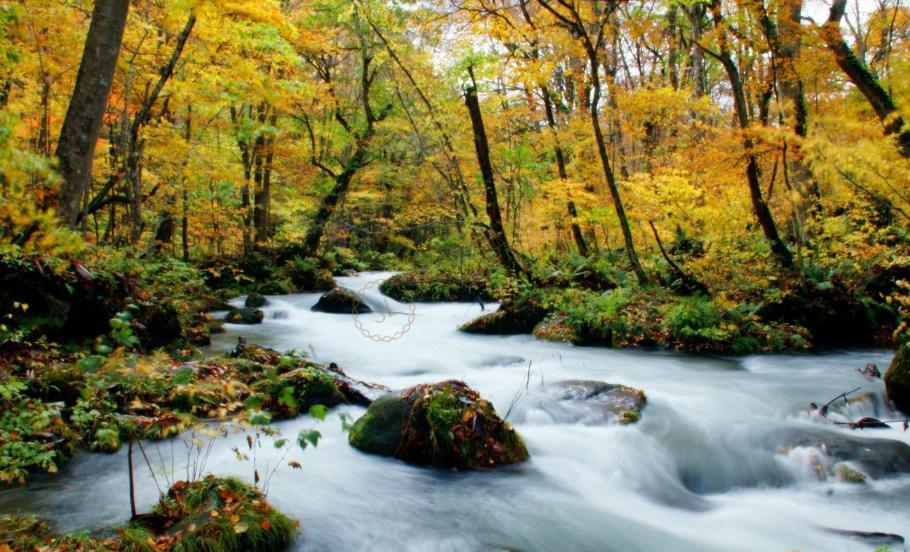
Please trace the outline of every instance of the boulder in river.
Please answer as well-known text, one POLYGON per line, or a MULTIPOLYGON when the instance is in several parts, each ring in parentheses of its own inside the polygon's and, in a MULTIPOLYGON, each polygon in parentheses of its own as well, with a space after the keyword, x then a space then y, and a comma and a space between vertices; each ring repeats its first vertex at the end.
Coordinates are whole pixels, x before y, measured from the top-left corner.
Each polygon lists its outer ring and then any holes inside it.
POLYGON ((340 314, 349 314, 353 313, 362 314, 372 312, 371 308, 363 302, 362 298, 354 292, 344 288, 337 287, 322 295, 311 310, 321 312, 340 314))
POLYGON ((527 334, 531 333, 534 329, 547 315, 547 311, 534 300, 504 303, 496 311, 471 320, 461 326, 459 330, 466 333, 498 335, 527 334))
POLYGON ((596 381, 584 380, 569 380, 554 383, 549 386, 550 393, 557 401, 578 403, 586 409, 603 417, 604 422, 615 422, 623 425, 635 423, 640 420, 642 410, 646 404, 647 400, 643 391, 627 386, 596 381))
POLYGON ((813 448, 820 452, 821 456, 813 460, 820 477, 825 478, 830 476, 842 479, 856 479, 856 477, 844 477, 843 469, 838 467, 844 463, 849 464, 851 470, 860 473, 868 478, 875 479, 896 475, 910 473, 910 446, 900 441, 883 439, 857 437, 839 432, 808 428, 794 428, 773 436, 778 451, 786 452, 799 447, 813 448))
POLYGON ((242 308, 235 308, 230 310, 225 317, 225 322, 237 324, 248 324, 246 325, 258 324, 262 322, 264 318, 264 312, 258 309, 246 307, 242 308))
POLYGON ((509 423, 499 418, 491 404, 462 382, 452 380, 439 383, 419 385, 375 399, 364 415, 354 423, 349 436, 351 445, 365 452, 395 457, 410 463, 438 467, 480 469, 521 462, 528 458, 528 452, 522 439, 509 423))
POLYGON ((245 307, 252 308, 260 308, 268 304, 267 300, 262 294, 253 292, 248 295, 245 301, 245 307))
POLYGON ((898 349, 884 377, 886 389, 889 398, 901 412, 910 414, 910 346, 906 345, 902 345, 898 349))
POLYGON ((536 325, 533 330, 533 336, 539 340, 561 342, 575 343, 579 341, 579 337, 576 331, 569 323, 566 316, 558 316, 548 318, 536 325))
POLYGON ((516 411, 521 418, 539 421, 541 415, 552 422, 591 425, 617 424, 626 425, 639 421, 647 400, 643 391, 627 386, 591 380, 568 380, 551 383, 534 390, 519 403, 516 411))

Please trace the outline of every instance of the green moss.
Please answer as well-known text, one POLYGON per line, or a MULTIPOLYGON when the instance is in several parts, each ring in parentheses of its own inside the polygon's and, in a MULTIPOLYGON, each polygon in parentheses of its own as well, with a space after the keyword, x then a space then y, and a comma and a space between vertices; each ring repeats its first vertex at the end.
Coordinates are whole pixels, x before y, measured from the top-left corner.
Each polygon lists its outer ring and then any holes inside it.
POLYGON ((858 471, 852 469, 844 463, 837 464, 835 473, 838 480, 844 482, 858 484, 862 484, 866 483, 866 476, 858 471))
MULTIPOLYGON (((189 483, 179 482, 174 485, 154 509, 154 513, 165 520, 164 531, 156 537, 169 543, 169 549, 175 552, 208 551, 242 552, 252 550, 265 552, 281 550, 292 541, 297 531, 296 523, 285 515, 271 507, 258 491, 238 479, 230 478, 223 479, 209 476, 202 480, 189 483)), ((128 527, 132 543, 138 537, 149 536, 142 527, 132 524, 128 527)))
POLYGON ((53 535, 47 524, 32 515, 0 516, 0 549, 4 544, 14 551, 50 550, 87 552, 116 550, 120 552, 157 552, 163 550, 171 552, 267 552, 283 550, 293 540, 298 530, 296 522, 273 508, 259 491, 237 479, 209 476, 202 480, 189 483, 178 481, 159 502, 151 516, 145 516, 118 529, 116 537, 101 541, 85 533, 76 533, 60 536, 53 535))
POLYGON ((408 411, 408 406, 402 398, 396 395, 390 394, 379 397, 373 401, 366 413, 357 420, 350 429, 349 438, 349 443, 359 450, 370 453, 390 456, 395 454, 399 445, 400 436, 408 411))
POLYGON ((641 419, 641 413, 637 411, 631 410, 625 410, 620 412, 617 420, 620 425, 629 425, 633 424, 637 422, 641 419))
POLYGON ((489 288, 487 275, 483 273, 463 273, 447 270, 429 270, 418 272, 409 272, 397 274, 382 282, 380 289, 385 295, 402 302, 443 302, 466 301, 471 302, 491 300, 492 294, 489 288))
POLYGON ((30 514, 0 515, 0 549, 6 548, 15 552, 32 552, 38 550, 44 550, 58 552, 107 552, 112 551, 116 548, 111 542, 101 541, 85 533, 77 533, 61 536, 54 536, 47 523, 30 514))

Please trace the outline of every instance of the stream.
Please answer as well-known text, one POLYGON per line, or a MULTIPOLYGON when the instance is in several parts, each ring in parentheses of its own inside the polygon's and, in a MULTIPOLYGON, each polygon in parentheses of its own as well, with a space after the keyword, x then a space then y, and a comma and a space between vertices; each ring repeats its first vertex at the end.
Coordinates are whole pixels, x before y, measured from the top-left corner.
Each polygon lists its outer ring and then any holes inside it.
MULTIPOLYGON (((608 350, 537 341, 529 336, 478 336, 457 333, 458 325, 483 313, 478 303, 414 304, 411 326, 397 340, 381 341, 407 327, 410 308, 380 295, 377 283, 390 274, 368 273, 338 279, 339 285, 362 292, 366 302, 383 314, 360 315, 361 333, 351 315, 311 312, 319 293, 269 297, 264 324, 253 326, 226 325, 226 333, 215 336, 211 351, 229 351, 242 335, 248 342, 282 350, 296 349, 320 361, 338 363, 350 376, 394 388, 460 378, 494 404, 510 420, 528 444, 530 462, 486 472, 459 472, 414 467, 393 459, 366 455, 349 446, 338 413, 357 418, 365 409, 351 406, 332 409, 324 421, 303 417, 275 425, 290 438, 303 428, 318 429, 323 437, 317 448, 294 449, 281 463, 270 483, 268 498, 278 508, 301 522, 296 550, 589 551, 872 551, 876 545, 831 530, 896 533, 910 539, 910 475, 885 477, 858 484, 820 478, 813 466, 824 453, 808 445, 782 451, 769 436, 791 431, 820 429, 853 437, 910 441, 910 435, 894 423, 890 429, 855 431, 810 419, 805 408, 857 387, 878 395, 884 386, 859 374, 856 369, 873 362, 884 372, 892 354, 887 351, 844 351, 815 354, 703 357, 661 352, 608 350), (574 409, 553 407, 539 391, 544 384, 568 379, 599 380, 642 388, 649 399, 640 422, 630 426, 596 424, 574 409), (299 471, 285 465, 292 459, 301 463, 299 471)), ((59 531, 109 528, 129 519, 126 451, 111 456, 82 451, 57 475, 36 477, 27 487, 0 490, 0 511, 29 510, 49 519, 59 531)), ((244 434, 233 433, 215 442, 206 471, 252 479, 252 464, 239 461, 231 448, 246 444, 244 434)), ((145 445, 151 459, 180 480, 186 468, 184 444, 174 441, 145 445)), ((158 497, 155 484, 142 462, 137 475, 139 509, 148 510, 158 497)), ((830 418, 889 417, 871 401, 833 412, 830 418)), ((258 461, 278 463, 280 452, 264 446, 258 461)))

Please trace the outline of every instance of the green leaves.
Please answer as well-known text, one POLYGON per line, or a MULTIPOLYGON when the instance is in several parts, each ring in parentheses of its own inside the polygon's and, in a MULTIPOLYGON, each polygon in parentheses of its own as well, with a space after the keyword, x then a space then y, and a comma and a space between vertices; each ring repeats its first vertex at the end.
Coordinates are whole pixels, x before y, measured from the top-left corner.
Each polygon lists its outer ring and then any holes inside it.
POLYGON ((258 410, 257 411, 251 412, 249 416, 249 424, 256 426, 265 426, 271 423, 272 419, 272 415, 269 412, 258 410))
POLYGON ((308 409, 308 413, 310 416, 316 418, 320 420, 325 420, 327 412, 327 408, 323 405, 314 405, 308 409))
POLYGON ((299 432, 297 442, 301 449, 304 450, 310 445, 316 447, 321 437, 321 433, 319 431, 308 429, 304 429, 299 432))

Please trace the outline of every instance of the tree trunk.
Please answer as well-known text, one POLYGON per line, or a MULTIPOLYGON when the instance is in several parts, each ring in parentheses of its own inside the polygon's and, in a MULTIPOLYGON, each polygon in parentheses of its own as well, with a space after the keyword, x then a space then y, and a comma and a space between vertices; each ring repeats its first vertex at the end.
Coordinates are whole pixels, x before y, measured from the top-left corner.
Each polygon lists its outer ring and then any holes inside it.
POLYGON ((840 28, 840 23, 846 7, 846 0, 835 0, 830 10, 829 17, 822 30, 825 43, 833 54, 838 65, 841 69, 866 98, 884 125, 884 131, 887 136, 896 135, 900 155, 905 158, 910 158, 910 129, 905 129, 905 122, 891 96, 881 85, 877 78, 857 55, 852 51, 843 38, 840 28))
POLYGON ((647 275, 641 265, 635 249, 631 231, 610 161, 599 117, 599 105, 601 93, 601 86, 599 74, 599 64, 593 52, 589 52, 589 60, 592 77, 593 96, 589 112, 599 155, 604 173, 614 206, 615 211, 619 220, 625 248, 630 264, 640 283, 645 284, 648 280, 647 275))
POLYGON ((131 189, 133 229, 131 235, 132 244, 138 242, 144 229, 144 222, 142 211, 144 198, 142 190, 141 164, 142 150, 142 141, 140 141, 140 132, 142 128, 150 119, 152 109, 162 93, 164 87, 173 75, 174 71, 197 20, 195 13, 191 12, 183 29, 177 37, 174 49, 166 65, 160 68, 158 81, 134 118, 131 124, 128 145, 126 149, 126 168, 127 184, 131 189))
POLYGON ((802 82, 797 71, 797 67, 801 54, 802 31, 801 24, 801 17, 803 0, 783 0, 783 4, 779 18, 779 37, 777 42, 778 56, 780 63, 780 72, 779 77, 782 96, 787 105, 785 113, 792 118, 794 131, 799 137, 805 137, 807 133, 808 109, 802 82))
POLYGON ((467 87, 465 94, 465 102, 471 118, 475 148, 485 190, 486 210, 489 220, 487 231, 488 240, 503 267, 514 276, 524 274, 524 270, 518 262, 509 244, 504 228, 498 200, 489 148, 476 88, 472 74, 472 84, 467 87))
MULTIPOLYGON (((254 199, 254 214, 255 240, 256 244, 264 244, 269 240, 270 219, 271 182, 274 156, 274 136, 271 135, 263 138, 258 156, 264 156, 257 168, 258 175, 257 182, 257 187, 254 199)), ((268 117, 270 125, 274 128, 278 117, 273 114, 268 117)))
MULTIPOLYGON (((559 178, 564 181, 568 179, 564 152, 559 142, 556 120, 549 91, 546 86, 541 86, 540 90, 543 97, 547 122, 553 136, 554 142, 554 148, 559 178)), ((581 255, 587 257, 589 252, 586 242, 577 220, 578 215, 575 203, 570 199, 567 203, 567 208, 570 219, 572 233, 577 247, 581 255)))
POLYGON ((81 206, 81 202, 91 182, 94 152, 110 93, 130 4, 129 0, 96 0, 75 86, 61 131, 56 153, 60 164, 59 169, 64 181, 60 194, 59 215, 66 225, 74 229, 81 206))
MULTIPOLYGON (((760 184, 760 173, 758 161, 752 152, 754 144, 748 134, 744 134, 743 146, 746 153, 747 165, 746 173, 753 210, 766 238, 769 242, 773 253, 782 266, 790 269, 793 265, 792 255, 780 236, 771 212, 763 197, 760 184)), ((734 98, 734 107, 740 129, 747 132, 750 122, 744 91, 738 69, 733 60, 726 42, 726 34, 720 34, 721 53, 718 57, 724 67, 730 83, 734 98)), ((712 9, 716 26, 722 33, 726 33, 720 10, 720 0, 715 0, 712 9)))
POLYGON ((184 187, 182 198, 181 238, 182 246, 182 258, 184 262, 189 262, 190 258, 189 240, 188 233, 188 193, 185 187, 184 187))
POLYGON ((335 185, 328 195, 324 198, 317 213, 311 223, 303 242, 304 250, 309 255, 315 255, 318 251, 324 233, 325 227, 331 219, 339 202, 344 198, 356 173, 361 167, 366 158, 366 150, 358 149, 355 153, 350 164, 339 174, 334 179, 335 185))

